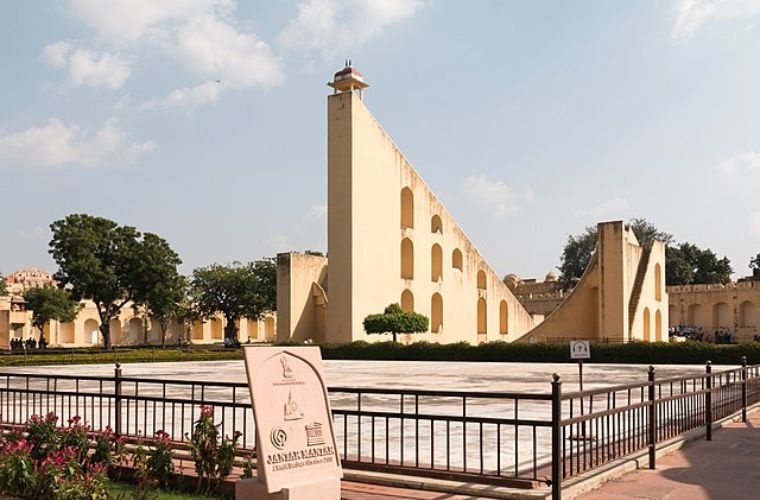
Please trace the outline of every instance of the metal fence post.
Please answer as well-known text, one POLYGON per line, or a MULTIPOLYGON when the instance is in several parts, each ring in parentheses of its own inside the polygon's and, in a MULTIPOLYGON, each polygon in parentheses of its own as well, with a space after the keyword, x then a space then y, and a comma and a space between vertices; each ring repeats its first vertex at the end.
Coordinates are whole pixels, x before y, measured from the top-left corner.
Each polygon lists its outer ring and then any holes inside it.
POLYGON ((121 422, 122 418, 121 406, 122 384, 121 378, 122 374, 120 363, 115 363, 114 388, 114 407, 115 411, 114 430, 116 436, 121 436, 122 430, 121 422))
POLYGON ((706 375, 705 412, 706 422, 706 440, 711 441, 712 439, 712 423, 713 419, 712 404, 712 387, 713 383, 711 372, 711 361, 706 361, 706 375))
POLYGON ((552 500, 561 500, 562 491, 561 488, 562 480, 561 475, 562 449, 561 421, 562 415, 562 385, 559 374, 556 373, 552 375, 552 416, 551 420, 552 424, 552 500))
POLYGON ((651 365, 648 370, 648 397, 649 401, 648 416, 648 441, 649 463, 649 469, 656 469, 656 438, 657 434, 656 421, 655 382, 655 368, 651 365))
POLYGON ((742 422, 746 422, 747 416, 747 360, 746 356, 742 356, 741 359, 741 379, 742 383, 741 388, 741 393, 742 401, 741 399, 742 409, 742 422))

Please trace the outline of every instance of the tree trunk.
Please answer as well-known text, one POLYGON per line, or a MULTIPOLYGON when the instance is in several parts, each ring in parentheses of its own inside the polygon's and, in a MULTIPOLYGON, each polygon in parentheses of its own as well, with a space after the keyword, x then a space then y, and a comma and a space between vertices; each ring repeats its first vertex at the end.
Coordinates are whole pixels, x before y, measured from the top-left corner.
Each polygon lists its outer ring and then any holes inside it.
POLYGON ((44 324, 43 326, 39 326, 38 328, 40 332, 38 343, 38 346, 41 342, 45 342, 44 329, 44 324))
POLYGON ((167 326, 165 322, 161 322, 160 325, 162 340, 162 348, 165 349, 166 347, 166 326, 167 326))
POLYGON ((397 334, 396 332, 392 332, 392 338, 394 343, 398 342, 397 341, 397 334))
POLYGON ((235 318, 226 317, 225 332, 225 338, 229 340, 229 341, 233 343, 237 343, 237 329, 235 325, 235 318))
POLYGON ((110 325, 106 322, 102 322, 99 328, 103 339, 103 347, 107 350, 112 348, 110 334, 110 325))

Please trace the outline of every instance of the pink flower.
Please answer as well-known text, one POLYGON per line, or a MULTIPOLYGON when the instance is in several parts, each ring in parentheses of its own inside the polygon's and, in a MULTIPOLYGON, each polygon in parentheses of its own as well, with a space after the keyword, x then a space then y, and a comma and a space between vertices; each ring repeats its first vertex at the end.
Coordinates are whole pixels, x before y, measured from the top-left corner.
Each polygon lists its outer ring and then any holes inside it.
POLYGON ((205 405, 201 405, 201 417, 206 418, 213 418, 214 414, 214 407, 212 406, 205 405))

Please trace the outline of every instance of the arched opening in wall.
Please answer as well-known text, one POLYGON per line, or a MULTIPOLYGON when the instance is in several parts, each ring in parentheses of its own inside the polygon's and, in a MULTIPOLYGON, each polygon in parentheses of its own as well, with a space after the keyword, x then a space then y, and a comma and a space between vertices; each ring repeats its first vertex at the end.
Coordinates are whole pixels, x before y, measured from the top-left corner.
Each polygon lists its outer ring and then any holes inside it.
POLYGON ((740 304, 739 309, 739 314, 740 326, 745 328, 750 327, 754 328, 757 324, 757 314, 756 307, 751 301, 745 301, 740 304))
POLYGON ((487 334, 487 306, 485 298, 479 298, 477 304, 477 334, 487 334))
POLYGON ((128 328, 129 342, 133 344, 138 344, 142 342, 143 338, 143 322, 141 318, 136 317, 132 317, 128 323, 128 328))
POLYGON ((477 288, 481 290, 486 290, 486 274, 483 270, 479 270, 477 274, 477 288))
POLYGON ((458 248, 453 250, 452 255, 452 268, 462 271, 463 269, 463 259, 462 252, 458 248))
POLYGON ((248 337, 251 341, 255 341, 259 340, 259 329, 258 320, 253 318, 247 318, 246 322, 247 324, 248 337))
POLYGON ((401 301, 400 305, 403 311, 408 312, 414 312, 414 296, 410 290, 407 289, 402 292, 401 297, 401 301))
POLYGON ((730 316, 730 310, 728 304, 721 302, 713 305, 713 328, 732 328, 733 325, 730 316))
POLYGON ((443 233, 442 222, 441 217, 436 214, 432 216, 431 221, 431 232, 433 233, 437 233, 441 234, 443 233))
POLYGON ((217 318, 212 318, 210 321, 211 338, 214 340, 219 340, 223 339, 223 330, 222 321, 217 318))
POLYGON ((70 344, 75 342, 75 337, 74 322, 66 322, 60 324, 59 329, 59 343, 64 344, 70 344))
POLYGON ((440 245, 436 243, 432 245, 431 252, 431 280, 434 282, 439 282, 442 278, 442 249, 440 245))
POLYGON ((500 303, 500 311, 499 316, 500 320, 499 324, 500 324, 499 330, 500 334, 508 334, 508 305, 506 300, 502 300, 500 303))
POLYGON ((672 327, 676 326, 680 324, 679 321, 678 317, 677 308, 676 306, 671 304, 668 308, 669 314, 669 326, 672 327))
POLYGON ((412 241, 408 238, 404 238, 401 243, 401 279, 413 279, 414 275, 414 255, 413 257, 414 250, 412 241))
POLYGON ((688 326, 706 327, 704 308, 699 304, 692 304, 688 306, 687 313, 687 318, 688 326))
POLYGON ((110 319, 109 326, 109 332, 111 339, 112 345, 117 345, 121 344, 122 340, 122 327, 121 322, 118 318, 110 319))
POLYGON ((267 342, 273 342, 275 339, 275 320, 271 315, 265 318, 264 322, 265 334, 267 342))
POLYGON ((643 327, 644 341, 648 342, 651 341, 651 321, 650 312, 649 308, 645 308, 643 312, 643 327))
POLYGON ((414 228, 414 202, 412 190, 406 187, 401 190, 401 228, 414 228))
POLYGON ((203 322, 199 320, 192 322, 191 331, 191 340, 203 340, 203 322))
POLYGON ((662 301, 662 272, 661 267, 658 262, 655 266, 655 301, 662 301))
POLYGON ((87 319, 84 324, 84 335, 83 342, 91 344, 99 344, 99 336, 98 321, 94 319, 87 319))
POLYGON ((443 319, 443 305, 442 296, 438 293, 433 293, 431 300, 431 331, 434 333, 439 333, 442 327, 443 319))
POLYGON ((655 315, 655 340, 659 342, 663 340, 663 333, 662 316, 660 311, 658 308, 655 315))

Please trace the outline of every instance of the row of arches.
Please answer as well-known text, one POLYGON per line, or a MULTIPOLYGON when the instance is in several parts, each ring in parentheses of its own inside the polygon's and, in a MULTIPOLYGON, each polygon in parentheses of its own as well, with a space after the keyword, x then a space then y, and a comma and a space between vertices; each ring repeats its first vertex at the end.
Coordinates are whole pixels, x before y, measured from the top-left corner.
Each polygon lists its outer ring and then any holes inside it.
MULTIPOLYGON (((132 343, 155 342, 161 342, 160 327, 155 323, 151 324, 146 338, 145 331, 145 322, 143 318, 132 317, 122 326, 121 320, 115 319, 111 320, 109 327, 112 343, 116 345, 126 342, 132 343)), ((89 318, 83 323, 83 343, 99 344, 101 340, 101 334, 99 328, 99 321, 89 318)), ((74 321, 59 324, 57 344, 77 344, 74 321)), ((218 318, 208 320, 211 340, 219 341, 223 340, 224 333, 222 320, 218 318)), ((274 340, 276 334, 274 317, 268 316, 263 320, 264 337, 267 341, 274 340)), ((195 321, 190 328, 190 339, 195 340, 204 340, 204 322, 195 321)), ((257 320, 247 320, 247 330, 249 338, 259 339, 259 325, 257 320)), ((179 326, 173 322, 167 328, 167 334, 178 334, 179 326)), ((49 326, 46 330, 47 339, 52 340, 49 326)))
MULTIPOLYGON (((701 326, 715 328, 734 328, 734 315, 728 303, 724 302, 719 302, 712 305, 711 309, 700 304, 691 304, 687 307, 685 322, 691 326, 701 326)), ((753 302, 746 300, 739 304, 736 313, 736 318, 738 321, 738 326, 744 328, 753 328, 758 326, 758 308, 753 302)), ((675 305, 670 305, 671 324, 678 324, 677 309, 675 305)))
MULTIPOLYGON (((443 299, 440 293, 436 292, 431 295, 431 308, 430 327, 432 333, 439 333, 443 326, 443 299)), ((476 332, 479 334, 488 334, 487 308, 488 309, 486 298, 479 298, 477 302, 476 311, 477 316, 476 325, 476 332)), ((508 334, 509 328, 509 314, 507 300, 501 300, 499 306, 499 334, 508 334)), ((402 292, 400 303, 402 310, 409 312, 413 312, 415 308, 414 296, 410 289, 406 289, 402 292)))
POLYGON ((663 341, 663 332, 662 315, 660 309, 656 310, 655 315, 654 338, 653 337, 651 315, 650 309, 646 307, 643 312, 643 333, 644 341, 663 341))
MULTIPOLYGON (((414 245, 411 239, 407 237, 402 239, 400 249, 401 264, 400 275, 403 280, 413 280, 415 276, 414 245)), ((440 244, 434 243, 431 247, 431 281, 438 282, 443 279, 443 250, 440 244)), ((451 260, 452 268, 462 271, 462 265, 463 258, 461 250, 456 248, 452 251, 451 260)))
MULTIPOLYGON (((405 187, 401 190, 400 201, 401 208, 400 213, 401 217, 400 222, 401 228, 413 229, 415 227, 414 216, 414 196, 412 191, 409 187, 405 187)), ((431 218, 431 233, 443 234, 443 224, 440 215, 434 214, 431 218)))

